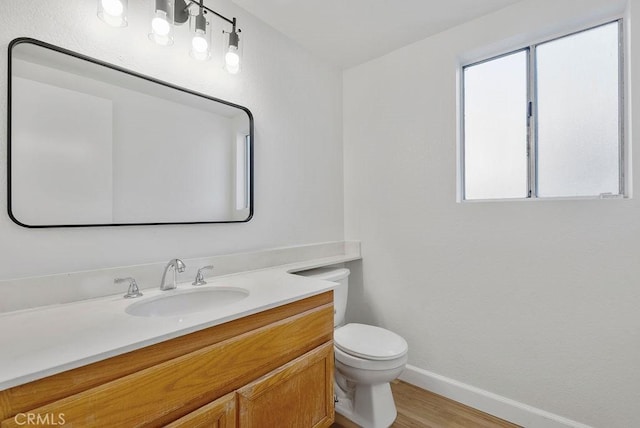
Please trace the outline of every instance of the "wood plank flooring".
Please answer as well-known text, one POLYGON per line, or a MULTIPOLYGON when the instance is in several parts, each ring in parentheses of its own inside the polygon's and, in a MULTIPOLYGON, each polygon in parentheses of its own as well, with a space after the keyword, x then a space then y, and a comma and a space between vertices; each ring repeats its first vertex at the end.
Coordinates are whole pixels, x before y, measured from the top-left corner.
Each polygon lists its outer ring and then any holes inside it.
MULTIPOLYGON (((392 426, 394 428, 517 428, 518 426, 436 394, 421 389, 401 381, 394 381, 391 385, 398 413, 398 417, 392 426)), ((331 428, 353 428, 358 427, 336 413, 336 422, 331 428)))

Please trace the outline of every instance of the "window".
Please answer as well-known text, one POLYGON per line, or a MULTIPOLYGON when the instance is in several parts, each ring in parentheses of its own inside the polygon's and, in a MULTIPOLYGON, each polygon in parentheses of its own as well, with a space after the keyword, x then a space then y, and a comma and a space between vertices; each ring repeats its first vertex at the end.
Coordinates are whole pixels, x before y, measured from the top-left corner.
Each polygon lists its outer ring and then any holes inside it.
POLYGON ((463 193, 465 200, 602 196, 624 195, 623 141, 621 20, 613 22, 463 67, 463 143, 462 147, 463 193))

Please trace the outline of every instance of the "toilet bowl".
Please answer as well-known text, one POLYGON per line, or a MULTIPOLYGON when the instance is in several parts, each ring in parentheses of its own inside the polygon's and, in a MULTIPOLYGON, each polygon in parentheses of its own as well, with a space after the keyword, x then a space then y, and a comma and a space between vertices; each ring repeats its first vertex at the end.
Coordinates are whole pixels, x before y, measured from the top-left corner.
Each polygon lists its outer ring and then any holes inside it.
POLYGON ((368 325, 353 323, 334 329, 335 379, 336 401, 336 411, 361 426, 374 428, 391 426, 397 414, 390 386, 390 382, 398 377, 406 365, 408 347, 406 341, 396 334, 385 329, 368 325))
POLYGON ((398 377, 406 365, 408 348, 407 342, 400 336, 386 329, 369 325, 354 323, 343 325, 346 305, 349 270, 344 268, 319 268, 297 274, 335 282, 338 284, 334 291, 334 306, 335 310, 334 325, 334 352, 335 358, 334 389, 336 397, 335 409, 337 413, 365 428, 388 428, 398 416, 390 386, 390 382, 398 377))

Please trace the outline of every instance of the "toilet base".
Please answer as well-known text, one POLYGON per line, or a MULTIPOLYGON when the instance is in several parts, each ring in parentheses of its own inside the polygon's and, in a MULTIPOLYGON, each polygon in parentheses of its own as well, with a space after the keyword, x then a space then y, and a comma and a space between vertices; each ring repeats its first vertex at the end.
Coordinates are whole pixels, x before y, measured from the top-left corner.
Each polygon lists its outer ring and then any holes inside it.
POLYGON ((348 390, 343 389, 337 382, 334 382, 337 400, 335 404, 335 411, 346 418, 359 425, 365 428, 388 428, 395 420, 397 416, 397 412, 389 383, 373 384, 359 384, 348 390))

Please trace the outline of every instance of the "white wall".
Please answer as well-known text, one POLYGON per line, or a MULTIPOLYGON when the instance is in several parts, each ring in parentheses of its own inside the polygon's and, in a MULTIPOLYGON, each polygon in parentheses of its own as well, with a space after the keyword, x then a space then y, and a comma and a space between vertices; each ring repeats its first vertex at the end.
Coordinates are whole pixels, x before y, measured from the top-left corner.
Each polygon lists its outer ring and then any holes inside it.
MULTIPOLYGON (((344 72, 345 237, 362 241, 363 263, 355 268, 349 302, 350 319, 383 325, 405 336, 410 346, 409 364, 586 424, 606 428, 640 426, 638 403, 640 380, 640 201, 636 198, 624 200, 587 200, 456 203, 457 71, 461 60, 469 60, 558 34, 613 15, 621 4, 607 0, 526 0, 344 72)), ((638 99, 640 33, 631 29, 631 99, 638 99)), ((632 12, 640 13, 640 0, 631 0, 632 12)), ((631 115, 631 125, 640 126, 640 114, 631 115)))
MULTIPOLYGON (((255 117, 255 216, 249 223, 226 225, 193 225, 31 230, 15 225, 4 212, 0 217, 0 279, 128 265, 167 260, 173 257, 198 257, 281 246, 343 239, 343 206, 341 124, 341 71, 317 60, 282 35, 226 0, 212 1, 209 5, 225 15, 237 17, 245 43, 243 72, 235 77, 223 72, 221 60, 201 64, 188 57, 189 43, 185 27, 176 33, 176 44, 169 48, 157 46, 148 40, 151 1, 129 1, 129 27, 122 29, 111 29, 96 18, 96 2, 87 0, 57 0, 50 2, 34 0, 3 0, 0 16, 0 44, 6 54, 8 44, 13 38, 24 36, 32 37, 184 87, 248 107, 255 117)), ((0 146, 0 206, 6 207, 6 143, 3 137, 0 146)), ((7 94, 7 61, 4 53, 0 59, 0 94, 7 94)), ((0 135, 6 135, 7 105, 6 95, 0 98, 0 135)), ((214 21, 217 35, 222 23, 214 21)), ((216 42, 213 47, 219 52, 221 45, 216 42)))

